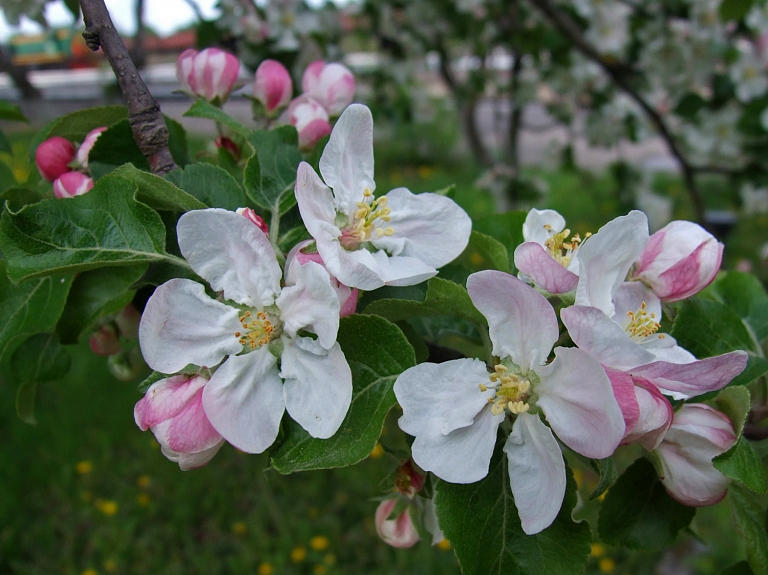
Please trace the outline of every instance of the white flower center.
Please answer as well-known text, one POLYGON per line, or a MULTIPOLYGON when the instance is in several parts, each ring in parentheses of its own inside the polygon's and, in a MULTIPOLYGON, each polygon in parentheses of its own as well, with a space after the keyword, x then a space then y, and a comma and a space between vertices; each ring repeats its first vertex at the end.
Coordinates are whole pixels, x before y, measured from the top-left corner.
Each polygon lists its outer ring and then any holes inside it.
POLYGON ((641 307, 635 312, 627 312, 628 321, 624 327, 625 331, 634 342, 641 342, 656 333, 661 326, 656 320, 655 313, 648 313, 646 309, 646 303, 642 302, 641 307))
POLYGON ((374 200, 372 191, 367 187, 364 191, 364 197, 362 202, 357 202, 358 209, 352 216, 352 223, 342 230, 341 245, 348 249, 355 249, 362 243, 370 240, 375 233, 377 238, 394 235, 394 229, 390 227, 380 228, 380 222, 390 222, 390 209, 387 205, 388 198, 383 196, 374 200))
POLYGON ((487 400, 491 405, 492 415, 499 415, 507 409, 513 414, 525 413, 530 409, 530 405, 526 402, 530 394, 531 382, 518 375, 510 373, 506 366, 499 364, 494 367, 494 372, 489 375, 491 385, 480 384, 479 389, 484 392, 492 388, 496 393, 487 400))
MULTIPOLYGON (((551 236, 546 240, 544 245, 546 250, 553 259, 562 266, 566 268, 570 265, 578 250, 580 244, 582 240, 578 234, 574 234, 570 240, 566 239, 570 236, 570 229, 565 229, 561 232, 557 233, 553 232, 549 224, 545 224, 544 227, 551 236)), ((585 239, 591 236, 591 233, 587 233, 585 239)))
POLYGON ((239 340, 240 344, 249 346, 252 351, 269 343, 273 337, 278 335, 276 328, 277 321, 270 321, 269 317, 264 311, 256 312, 255 318, 250 311, 245 311, 239 319, 243 327, 243 332, 238 331, 234 334, 239 340))

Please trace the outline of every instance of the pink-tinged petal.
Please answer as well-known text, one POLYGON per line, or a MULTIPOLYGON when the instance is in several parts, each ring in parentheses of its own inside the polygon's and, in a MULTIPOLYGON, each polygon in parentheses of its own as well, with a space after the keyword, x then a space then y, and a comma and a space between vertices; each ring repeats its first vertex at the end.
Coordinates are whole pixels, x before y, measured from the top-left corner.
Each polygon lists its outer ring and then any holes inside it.
POLYGON ((365 188, 375 191, 373 147, 373 120, 371 112, 366 106, 356 104, 348 107, 341 116, 333 129, 331 136, 319 162, 320 171, 326 184, 333 189, 336 209, 348 216, 352 216, 357 210, 357 202, 362 201, 365 188))
POLYGON ((260 101, 265 107, 268 112, 272 113, 288 104, 291 99, 293 88, 291 77, 287 69, 279 62, 275 60, 268 59, 263 61, 256 70, 253 91, 254 97, 260 101))
POLYGON ((216 48, 207 48, 196 55, 193 64, 193 80, 191 85, 197 95, 201 96, 210 101, 217 99, 221 102, 225 101, 236 84, 240 70, 239 60, 232 54, 216 48))
POLYGON ((311 150, 318 141, 332 132, 332 126, 328 121, 321 118, 316 118, 302 125, 300 129, 298 124, 297 126, 299 141, 299 147, 303 150, 311 150))
POLYGON ((296 128, 299 140, 299 147, 303 150, 309 150, 323 137, 331 133, 332 128, 326 111, 322 104, 309 96, 303 95, 292 100, 286 112, 287 121, 296 128))
POLYGON ((321 60, 317 60, 307 66, 302 77, 302 92, 310 94, 315 93, 319 90, 322 71, 325 66, 325 62, 321 60))
POLYGON ((178 375, 165 379, 159 380, 150 387, 143 398, 135 405, 134 412, 135 422, 142 431, 176 416, 192 399, 195 394, 204 387, 209 379, 199 376, 178 375))
POLYGON ((372 237, 371 242, 377 249, 386 249, 391 255, 413 257, 434 268, 439 268, 454 260, 462 253, 468 244, 472 226, 471 220, 464 210, 448 197, 430 193, 414 194, 405 188, 398 188, 386 193, 387 207, 391 209, 390 220, 380 225, 394 229, 393 236, 372 237))
POLYGON ((639 409, 639 418, 632 428, 627 428, 623 444, 638 443, 649 451, 654 450, 663 439, 672 422, 674 413, 670 403, 653 384, 641 378, 632 378, 635 384, 634 391, 639 409))
POLYGON ((556 357, 553 362, 536 370, 542 382, 532 390, 538 397, 536 404, 543 410, 552 429, 567 446, 586 457, 602 459, 611 456, 625 435, 625 424, 621 410, 614 396, 610 380, 601 365, 587 353, 579 349, 558 347, 555 351, 556 357))
POLYGON ((616 323, 597 308, 576 305, 561 310, 561 318, 575 344, 607 367, 623 370, 655 361, 655 355, 631 340, 628 334, 616 323))
POLYGON ((578 276, 565 268, 553 259, 540 244, 533 242, 526 242, 518 246, 514 253, 515 265, 519 271, 532 279, 535 285, 553 294, 563 294, 575 290, 578 283, 578 276))
POLYGON ((637 423, 640 417, 640 409, 635 390, 635 385, 631 375, 625 372, 610 369, 604 367, 606 374, 610 380, 612 389, 623 416, 625 424, 625 437, 628 435, 637 423))
POLYGON ((613 295, 625 279, 629 270, 642 251, 648 239, 648 225, 646 216, 642 212, 632 211, 626 216, 619 217, 606 224, 594 235, 584 241, 576 255, 579 262, 579 281, 576 292, 576 304, 598 308, 610 317, 614 314, 613 295))
MULTIPOLYGON (((317 248, 329 272, 345 285, 367 291, 371 291, 383 286, 382 272, 379 263, 381 256, 378 261, 368 250, 362 249, 354 251, 348 251, 342 247, 338 239, 325 240, 320 237, 317 241, 317 248)), ((391 279, 397 274, 390 274, 391 279)))
POLYGON ((70 171, 63 174, 53 182, 54 195, 59 199, 70 198, 85 194, 93 188, 94 183, 91 178, 80 172, 70 171))
POLYGON ((354 96, 355 88, 355 82, 353 74, 343 65, 339 63, 332 63, 326 64, 321 61, 315 61, 306 68, 302 81, 302 88, 305 93, 321 102, 330 116, 335 116, 342 112, 351 102, 354 96))
POLYGON ((389 545, 396 548, 409 548, 416 544, 420 539, 418 531, 413 523, 410 514, 410 507, 407 507, 400 512, 398 516, 393 519, 387 519, 397 503, 399 499, 395 498, 382 501, 377 508, 375 515, 375 525, 377 533, 382 540, 389 545))
POLYGON ((508 459, 510 485, 524 532, 530 536, 538 533, 550 526, 559 512, 563 501, 566 485, 565 466, 561 450, 551 430, 543 424, 537 415, 522 413, 517 418, 513 425, 512 431, 503 447, 508 459))
POLYGON ((479 481, 487 475, 496 440, 498 427, 504 419, 504 414, 493 415, 489 407, 483 407, 475 417, 471 425, 454 430, 446 435, 431 426, 416 436, 412 446, 412 458, 423 470, 433 472, 436 476, 448 482, 464 484, 479 481))
POLYGON ((316 262, 308 262, 295 268, 295 285, 284 287, 275 303, 281 312, 281 319, 285 333, 296 338, 298 330, 307 329, 318 336, 317 340, 324 349, 330 349, 335 343, 339 325, 340 306, 337 294, 331 285, 331 279, 324 267, 316 262))
POLYGON ((419 284, 429 279, 437 274, 437 270, 415 257, 398 256, 390 257, 384 250, 372 252, 372 257, 376 264, 379 277, 385 285, 396 286, 406 286, 419 284))
POLYGON ((423 433, 430 432, 446 435, 457 429, 471 426, 481 410, 487 406, 489 399, 493 397, 493 390, 481 391, 480 385, 490 385, 489 376, 485 363, 477 359, 464 358, 438 364, 432 363, 422 363, 408 369, 399 375, 394 385, 394 393, 404 412, 397 423, 404 432, 417 437, 423 433))
POLYGON ((182 85, 182 89, 191 95, 195 94, 196 90, 193 86, 194 61, 199 51, 190 48, 181 53, 177 59, 176 66, 176 72, 178 80, 182 85))
POLYGON ((285 347, 281 357, 281 370, 280 375, 284 380, 284 395, 286 408, 291 417, 305 429, 312 437, 326 439, 334 435, 341 425, 351 404, 352 388, 352 377, 350 368, 337 342, 328 351, 316 346, 310 338, 289 339, 283 336, 285 347))
POLYGON ((302 162, 298 167, 295 189, 295 195, 302 219, 309 232, 315 239, 322 238, 329 240, 341 237, 341 231, 335 225, 336 211, 335 213, 333 196, 330 189, 326 186, 308 163, 302 162))
POLYGON ((186 471, 199 468, 205 466, 216 454, 226 441, 222 438, 221 441, 209 449, 198 453, 178 453, 165 446, 161 445, 161 452, 171 461, 177 463, 182 471, 186 471))
POLYGON ((76 159, 82 167, 87 168, 88 166, 89 154, 99 137, 101 133, 107 130, 107 127, 98 127, 87 134, 77 151, 76 159))
POLYGON ((215 291, 224 291, 224 297, 245 305, 258 308, 271 305, 279 292, 282 273, 273 248, 265 234, 247 219, 236 213, 221 209, 207 209, 187 212, 178 221, 177 232, 180 249, 194 271, 208 282, 215 291))
POLYGON ((222 436, 212 426, 203 407, 202 397, 204 392, 204 388, 197 390, 195 394, 191 397, 173 417, 165 420, 152 427, 153 433, 161 444, 178 453, 197 453, 205 451, 215 446, 222 440, 222 436))
POLYGON ((232 356, 216 371, 204 389, 203 396, 203 406, 208 417, 219 433, 237 448, 248 453, 260 453, 271 446, 278 434, 280 423, 285 409, 282 384, 278 375, 277 360, 265 346, 255 351, 239 356, 232 356))
POLYGON ((493 346, 493 354, 502 358, 508 357, 526 373, 545 363, 550 352, 559 335, 557 319, 551 304, 540 294, 520 280, 503 272, 489 270, 472 274, 467 281, 467 289, 475 307, 485 316, 489 324, 489 333, 493 346))
POLYGON ((359 297, 359 290, 356 288, 350 288, 341 284, 340 284, 336 291, 340 298, 340 317, 346 317, 355 313, 356 313, 359 297), (348 290, 349 294, 341 300, 342 296, 342 290, 348 290))
POLYGON ((203 285, 187 279, 172 279, 157 288, 147 303, 139 328, 139 340, 144 359, 151 368, 162 373, 175 373, 190 364, 201 366, 215 366, 226 356, 240 352, 243 348, 234 334, 242 329, 238 310, 207 297, 203 285))
POLYGON ((624 328, 630 322, 629 313, 636 314, 644 305, 646 314, 652 315, 657 322, 661 321, 662 311, 661 302, 658 297, 643 284, 640 282, 635 281, 622 283, 615 292, 613 301, 615 308, 615 314, 611 319, 624 328))
POLYGON ((523 237, 526 242, 534 242, 542 246, 551 236, 551 232, 558 233, 565 229, 566 222, 562 215, 554 210, 540 210, 533 208, 529 212, 523 225, 523 237))
POLYGON ((252 208, 246 208, 238 208, 236 211, 237 214, 243 216, 256 226, 263 232, 268 236, 269 230, 267 225, 263 218, 256 213, 252 208))
POLYGON ((52 182, 71 169, 68 164, 72 161, 75 155, 75 149, 72 143, 60 136, 55 136, 46 140, 39 145, 35 152, 35 161, 41 176, 48 181, 52 182))
POLYGON ((691 506, 707 506, 717 503, 725 496, 730 480, 713 467, 712 459, 732 447, 737 438, 730 421, 725 415, 703 404, 686 404, 675 414, 673 422, 664 439, 655 451, 660 457, 663 469, 661 480, 670 495, 679 502, 691 506))
POLYGON ((631 369, 632 374, 649 380, 664 392, 673 395, 678 395, 677 399, 690 398, 704 393, 721 389, 745 369, 749 355, 743 351, 735 351, 723 355, 694 361, 690 363, 680 364, 658 361, 631 369))

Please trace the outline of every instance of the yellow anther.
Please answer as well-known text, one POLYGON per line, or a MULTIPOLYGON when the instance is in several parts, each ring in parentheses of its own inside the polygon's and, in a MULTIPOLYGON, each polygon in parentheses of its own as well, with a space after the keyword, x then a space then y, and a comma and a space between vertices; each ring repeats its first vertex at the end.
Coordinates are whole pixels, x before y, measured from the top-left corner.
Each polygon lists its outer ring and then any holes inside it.
POLYGON ((521 401, 515 402, 509 402, 508 407, 511 413, 516 414, 523 413, 527 412, 530 408, 528 404, 521 401))
POLYGON ((655 319, 655 313, 648 313, 646 310, 646 303, 643 301, 637 312, 627 312, 629 321, 625 327, 625 331, 633 341, 642 341, 656 333, 661 326, 655 319))
POLYGON ((247 311, 239 318, 245 332, 236 332, 235 335, 241 345, 248 345, 252 350, 267 344, 271 339, 275 329, 274 325, 268 320, 268 315, 264 312, 257 312, 255 320, 249 320, 251 312, 247 311))
POLYGON ((487 386, 483 384, 479 384, 479 387, 482 392, 488 391, 487 390, 487 386))
POLYGON ((388 227, 384 229, 384 235, 388 236, 392 236, 395 232, 393 228, 392 227, 388 227))
MULTIPOLYGON (((579 234, 574 234, 569 241, 567 239, 570 235, 570 230, 565 228, 562 232, 556 233, 552 232, 551 226, 547 224, 543 227, 552 235, 545 241, 544 245, 549 255, 565 268, 571 263, 577 251, 582 240, 579 234)), ((587 233, 584 237, 588 237, 592 234, 587 233)))
POLYGON ((492 389, 496 392, 488 400, 493 415, 499 415, 507 409, 513 414, 526 413, 531 407, 526 401, 530 393, 531 387, 530 381, 516 374, 511 374, 506 366, 500 364, 493 367, 494 371, 487 376, 493 385, 480 384, 479 387, 482 392, 492 389))

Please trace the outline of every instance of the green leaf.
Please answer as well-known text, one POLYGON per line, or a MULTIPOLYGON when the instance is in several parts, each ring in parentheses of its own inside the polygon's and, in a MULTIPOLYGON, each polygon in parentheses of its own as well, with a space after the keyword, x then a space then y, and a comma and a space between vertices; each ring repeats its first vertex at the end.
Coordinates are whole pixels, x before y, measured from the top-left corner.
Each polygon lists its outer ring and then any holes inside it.
POLYGON ((0 100, 0 120, 27 122, 28 124, 28 120, 21 110, 19 106, 5 100, 0 100))
POLYGON ((567 467, 567 486, 562 508, 552 525, 536 535, 528 536, 523 532, 511 492, 506 460, 497 448, 496 455, 491 462, 489 474, 481 481, 471 484, 453 484, 440 480, 436 486, 435 504, 440 526, 454 549, 464 575, 512 574, 521 575, 575 575, 583 572, 590 552, 591 532, 587 522, 574 523, 570 515, 577 501, 575 480, 567 467))
POLYGON ((196 100, 190 108, 183 115, 186 117, 197 117, 212 120, 231 129, 236 133, 247 138, 253 131, 244 126, 238 121, 228 115, 220 109, 201 98, 196 100))
POLYGON ((31 383, 21 384, 17 389, 15 401, 15 405, 17 416, 22 422, 32 425, 36 425, 37 421, 35 417, 35 402, 37 383, 32 381, 31 383))
POLYGON ((74 281, 63 312, 56 326, 56 332, 62 344, 76 344, 80 336, 102 316, 116 313, 132 301, 135 292, 130 287, 143 276, 147 269, 145 265, 118 267, 108 267, 87 271, 78 275, 74 281))
POLYGON ((475 271, 489 269, 499 270, 510 273, 510 262, 507 251, 503 244, 492 237, 473 230, 471 234, 468 246, 460 257, 460 261, 468 263, 467 268, 475 271))
POLYGON ((287 252, 294 246, 301 241, 311 238, 311 237, 304 226, 300 225, 292 228, 280 236, 277 242, 279 247, 282 251, 287 252))
POLYGON ((4 132, 0 129, 0 151, 10 154, 12 154, 12 150, 11 145, 7 137, 4 132))
POLYGON ((641 458, 636 461, 622 474, 614 485, 608 492, 603 502, 598 523, 598 529, 601 539, 607 544, 627 547, 631 549, 650 550, 662 549, 672 544, 680 530, 688 526, 695 513, 695 509, 678 503, 668 495, 653 466, 648 460, 641 458))
POLYGON ((246 193, 259 206, 272 212, 276 211, 282 215, 295 205, 294 188, 298 166, 302 158, 298 145, 298 134, 293 126, 282 126, 268 131, 264 130, 252 133, 248 139, 255 151, 246 164, 243 178, 246 193))
POLYGON ((766 531, 766 512, 756 496, 738 485, 732 485, 729 489, 729 498, 735 530, 745 543, 747 560, 755 575, 768 575, 768 535, 766 531))
POLYGON ((165 115, 163 117, 167 127, 169 135, 168 146, 174 160, 178 166, 185 166, 190 163, 188 152, 188 147, 186 135, 186 131, 182 125, 177 121, 165 115))
POLYGON ((737 436, 741 436, 744 424, 749 413, 751 405, 751 396, 749 390, 744 387, 727 387, 719 393, 715 402, 717 409, 729 417, 733 425, 737 436))
POLYGON ((498 241, 506 248, 509 261, 509 265, 510 273, 516 273, 516 269, 514 265, 514 250, 523 242, 522 227, 527 215, 524 211, 511 211, 505 213, 495 214, 478 219, 473 222, 473 230, 490 236, 498 241))
POLYGON ((768 337, 768 296, 759 280, 754 276, 750 274, 732 271, 717 280, 711 288, 719 297, 727 305, 742 319, 756 342, 760 342, 768 337))
POLYGON ((365 308, 364 313, 378 315, 386 318, 393 322, 405 320, 416 317, 428 317, 443 316, 448 313, 481 326, 485 325, 485 319, 480 312, 476 310, 465 288, 459 284, 440 278, 435 277, 428 281, 426 295, 423 301, 399 299, 382 299, 374 301, 365 308))
POLYGON ((611 457, 601 459, 593 459, 589 461, 595 471, 599 476, 599 483, 590 495, 589 500, 593 500, 599 497, 607 491, 616 481, 618 476, 614 461, 611 457))
MULTIPOLYGON (((118 168, 112 172, 113 176, 123 178, 135 184, 138 188, 137 198, 151 206, 157 209, 179 211, 184 212, 208 207, 206 204, 173 183, 159 176, 137 169, 134 165, 129 163, 118 168)), ((176 170, 172 174, 182 171, 176 170)))
POLYGON ((184 263, 181 259, 165 253, 165 229, 158 213, 135 200, 136 185, 121 178, 110 177, 101 179, 88 194, 65 200, 51 199, 30 205, 15 213, 6 208, 0 220, 0 245, 8 262, 8 274, 11 280, 19 281, 30 277, 80 271, 106 266, 138 264, 162 260, 184 263))
POLYGON ((24 339, 34 334, 50 330, 54 327, 63 310, 72 281, 72 276, 58 275, 32 279, 15 285, 5 276, 7 262, 0 260, 0 361, 8 354, 12 353, 24 339))
POLYGON ((381 433, 387 412, 396 402, 393 390, 394 381, 404 370, 416 364, 413 349, 400 329, 382 318, 373 316, 353 315, 341 320, 338 337, 338 341, 351 368, 353 380, 353 392, 351 406, 338 432, 332 438, 324 440, 311 438, 296 422, 289 421, 284 426, 285 440, 272 456, 272 466, 281 473, 340 467, 352 465, 366 458, 373 449, 381 433))
POLYGON ((718 575, 754 575, 754 574, 747 561, 740 561, 720 571, 718 575))
POLYGON ((204 163, 189 164, 185 169, 174 170, 165 178, 201 202, 206 206, 211 207, 223 208, 232 211, 246 206, 247 199, 243 190, 234 177, 220 167, 204 163))
POLYGON ((163 379, 170 377, 169 375, 165 374, 155 371, 154 371, 138 385, 137 390, 141 393, 146 393, 151 386, 153 384, 163 379))
POLYGON ((723 454, 716 456, 713 460, 714 467, 726 476, 739 482, 755 493, 762 494, 768 490, 768 478, 759 456, 751 445, 744 437, 740 437, 736 444, 723 454))
POLYGON ((38 191, 22 187, 11 187, 0 192, 0 201, 4 204, 7 202, 11 210, 17 211, 24 207, 25 205, 38 202, 42 199, 42 195, 38 191))
POLYGON ((719 12, 721 19, 725 22, 742 19, 749 11, 753 4, 753 0, 723 0, 719 7, 719 12))

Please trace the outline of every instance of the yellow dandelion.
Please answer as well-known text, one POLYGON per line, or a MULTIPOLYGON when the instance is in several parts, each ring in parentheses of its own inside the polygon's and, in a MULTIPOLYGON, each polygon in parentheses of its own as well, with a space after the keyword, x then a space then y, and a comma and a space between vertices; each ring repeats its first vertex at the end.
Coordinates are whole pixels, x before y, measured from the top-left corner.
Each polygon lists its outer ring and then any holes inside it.
POLYGON ((426 165, 422 165, 417 168, 417 172, 419 176, 423 179, 429 178, 434 172, 432 167, 426 165))
POLYGON ((91 473, 93 469, 93 464, 89 461, 84 460, 77 463, 75 467, 76 472, 81 475, 85 475, 91 473))
POLYGON ((269 563, 264 562, 266 563, 261 563, 258 568, 258 575, 272 575, 274 571, 274 567, 269 563))
POLYGON ((152 479, 147 475, 140 475, 137 479, 137 486, 142 489, 146 489, 151 485, 152 481, 152 479))
POLYGON ((314 566, 313 570, 313 574, 316 575, 326 575, 327 573, 327 569, 324 565, 320 564, 318 564, 314 566))
POLYGON ((374 459, 378 459, 379 458, 384 454, 384 450, 381 444, 377 442, 373 449, 370 453, 370 457, 374 459))
POLYGON ((333 553, 329 553, 324 556, 324 562, 328 565, 333 566, 336 562, 336 557, 333 553))
POLYGON ((329 544, 329 539, 324 536, 316 536, 311 539, 309 544, 312 549, 319 551, 323 551, 328 548, 329 544))
POLYGON ((606 550, 602 544, 597 543, 593 543, 591 546, 590 557, 598 558, 604 555, 606 550))
POLYGON ((307 553, 306 549, 302 546, 297 546, 291 551, 290 558, 294 563, 298 563, 303 562, 306 558, 307 553))
POLYGON ((232 533, 236 535, 244 535, 247 531, 247 524, 243 521, 239 521, 232 524, 231 529, 232 533))
POLYGON ((616 563, 612 558, 605 557, 600 560, 598 565, 601 572, 606 573, 610 573, 614 571, 616 567, 616 563))
POLYGON ((452 548, 450 543, 447 539, 443 538, 436 546, 440 549, 446 551, 451 549, 452 548))
POLYGON ((109 500, 97 500, 95 503, 95 507, 105 515, 112 516, 116 514, 118 510, 118 505, 115 501, 109 500))
POLYGON ((137 502, 139 506, 144 507, 148 506, 151 501, 151 500, 148 494, 144 493, 140 493, 137 497, 137 502))
POLYGON ((98 575, 98 572, 94 569, 87 569, 82 572, 82 575, 98 575))

